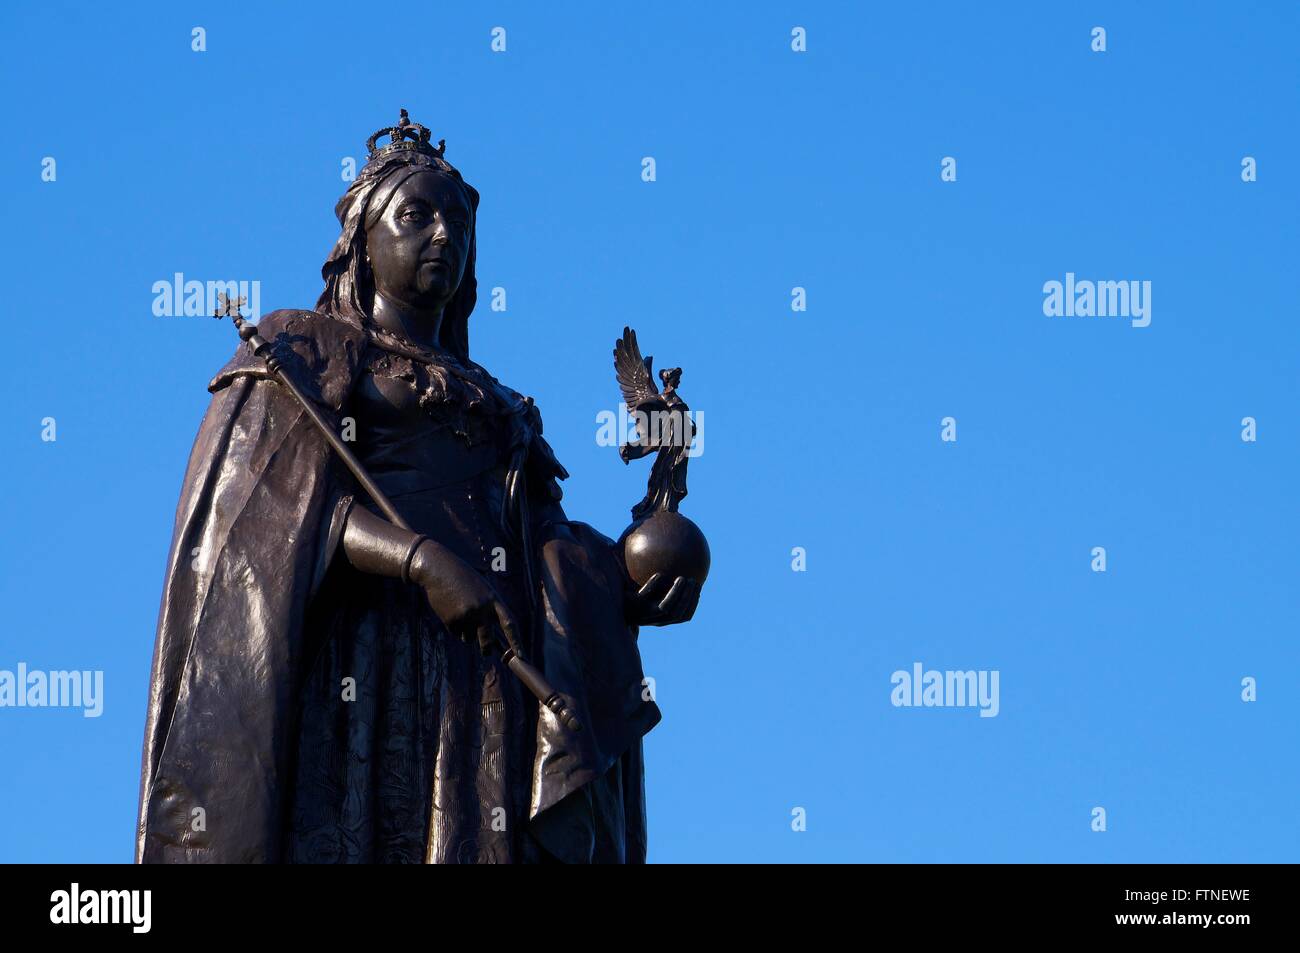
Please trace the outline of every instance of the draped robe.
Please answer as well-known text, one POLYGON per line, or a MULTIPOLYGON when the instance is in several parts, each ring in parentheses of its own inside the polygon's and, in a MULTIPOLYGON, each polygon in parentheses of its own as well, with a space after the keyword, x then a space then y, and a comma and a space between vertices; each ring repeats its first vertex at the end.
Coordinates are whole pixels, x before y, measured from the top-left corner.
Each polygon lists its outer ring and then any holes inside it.
MULTIPOLYGON (((208 386, 214 396, 199 428, 182 487, 162 595, 146 718, 136 852, 137 862, 264 862, 412 859, 367 849, 304 855, 294 847, 294 817, 342 809, 312 802, 314 788, 302 783, 305 769, 326 779, 337 797, 356 799, 345 765, 304 761, 305 707, 321 640, 347 640, 332 606, 372 598, 402 602, 395 580, 362 588, 339 546, 348 509, 368 501, 291 393, 270 378, 263 361, 243 345, 208 386)), ((613 543, 587 525, 568 521, 556 501, 536 507, 529 534, 537 608, 528 621, 532 660, 570 703, 584 727, 572 733, 529 695, 528 730, 527 804, 503 819, 473 797, 451 804, 429 804, 429 812, 452 811, 442 829, 459 832, 451 842, 437 843, 438 824, 426 817, 410 834, 424 841, 424 861, 560 860, 574 862, 642 862, 646 854, 642 738, 661 717, 645 689, 635 627, 625 622, 625 576, 613 543), (509 837, 494 836, 502 819, 509 837)), ((288 375, 337 427, 372 345, 364 329, 343 318, 307 311, 277 311, 258 325, 288 375)), ((539 432, 530 438, 527 492, 545 498, 554 459, 539 432)), ((377 723, 349 722, 349 742, 364 751, 383 750, 377 723)), ((430 610, 408 602, 429 619, 421 640, 448 638, 430 610)), ((495 657, 487 662, 494 679, 513 679, 495 657)), ((427 749, 429 759, 464 754, 427 749)), ((311 704, 328 700, 316 689, 311 704)))

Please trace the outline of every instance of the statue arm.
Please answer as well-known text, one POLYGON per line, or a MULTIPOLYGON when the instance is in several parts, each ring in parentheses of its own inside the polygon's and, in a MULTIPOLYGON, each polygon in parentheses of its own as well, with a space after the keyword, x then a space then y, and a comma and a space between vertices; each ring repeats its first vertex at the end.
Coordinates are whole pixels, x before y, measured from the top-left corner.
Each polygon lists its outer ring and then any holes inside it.
MULTIPOLYGON (((657 574, 639 588, 630 577, 624 564, 622 543, 610 540, 609 549, 620 569, 624 583, 624 603, 628 622, 637 625, 665 626, 689 621, 693 616, 700 597, 701 585, 697 580, 681 577, 668 578, 657 574)), ((538 503, 534 514, 535 526, 542 527, 547 524, 569 522, 559 500, 548 498, 538 503)))
MULTIPOLYGON (((687 622, 693 617, 700 595, 702 581, 684 577, 666 577, 658 573, 638 588, 629 575, 623 557, 621 541, 609 543, 611 553, 618 564, 624 581, 626 619, 630 624, 663 626, 687 622)), ((530 493, 531 521, 533 526, 540 528, 549 523, 569 522, 560 502, 563 495, 558 480, 567 478, 568 474, 541 435, 540 413, 530 406, 536 430, 532 437, 531 465, 539 456, 543 464, 535 470, 527 485, 535 491, 530 493)), ((654 447, 645 447, 643 453, 650 453, 654 447)), ((685 496, 684 487, 679 496, 685 496)), ((663 458, 662 451, 656 462, 663 458)), ((684 485, 684 472, 680 478, 684 485)))
POLYGON ((476 637, 485 656, 500 647, 500 635, 519 654, 518 626, 510 610, 485 579, 462 560, 436 541, 396 526, 355 502, 348 511, 342 542, 344 555, 358 571, 411 582, 423 589, 431 607, 447 629, 465 640, 476 637))

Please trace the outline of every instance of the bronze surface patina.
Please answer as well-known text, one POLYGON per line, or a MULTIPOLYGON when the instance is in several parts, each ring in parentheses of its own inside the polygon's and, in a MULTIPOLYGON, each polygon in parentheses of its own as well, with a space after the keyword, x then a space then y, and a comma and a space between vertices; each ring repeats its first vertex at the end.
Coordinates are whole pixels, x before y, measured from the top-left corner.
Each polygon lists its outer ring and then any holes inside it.
POLYGON ((370 137, 368 162, 335 207, 342 233, 321 271, 326 284, 314 310, 273 311, 255 327, 232 311, 242 344, 208 385, 213 396, 194 444, 181 492, 159 617, 144 744, 137 849, 138 862, 642 862, 647 852, 641 739, 661 717, 646 691, 637 642, 639 625, 672 625, 692 618, 708 568, 708 542, 676 508, 683 495, 692 427, 676 388, 681 370, 663 371, 660 393, 629 329, 615 346, 616 371, 627 405, 669 425, 644 429, 623 460, 656 452, 648 491, 618 543, 565 516, 559 482, 569 476, 544 439, 538 408, 470 359, 468 328, 475 302, 476 192, 403 109, 399 123, 370 137))

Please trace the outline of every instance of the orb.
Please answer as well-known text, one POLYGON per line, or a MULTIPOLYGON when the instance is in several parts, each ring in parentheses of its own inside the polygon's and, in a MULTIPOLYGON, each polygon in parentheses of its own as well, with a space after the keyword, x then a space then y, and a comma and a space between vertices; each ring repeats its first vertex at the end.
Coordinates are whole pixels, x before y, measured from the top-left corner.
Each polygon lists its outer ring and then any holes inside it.
POLYGON ((692 578, 702 585, 708 575, 711 558, 707 540, 697 525, 679 513, 666 510, 659 510, 627 529, 620 540, 629 577, 638 587, 643 586, 657 572, 670 581, 678 577, 692 578))

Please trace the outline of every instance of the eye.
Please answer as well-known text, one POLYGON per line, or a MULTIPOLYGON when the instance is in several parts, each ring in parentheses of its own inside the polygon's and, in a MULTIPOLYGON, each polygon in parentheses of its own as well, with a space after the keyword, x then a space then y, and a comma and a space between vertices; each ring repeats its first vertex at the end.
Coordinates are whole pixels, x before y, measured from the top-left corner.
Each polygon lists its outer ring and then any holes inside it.
POLYGON ((424 210, 418 207, 411 207, 402 210, 399 214, 399 220, 409 222, 413 222, 422 220, 426 217, 424 210))

